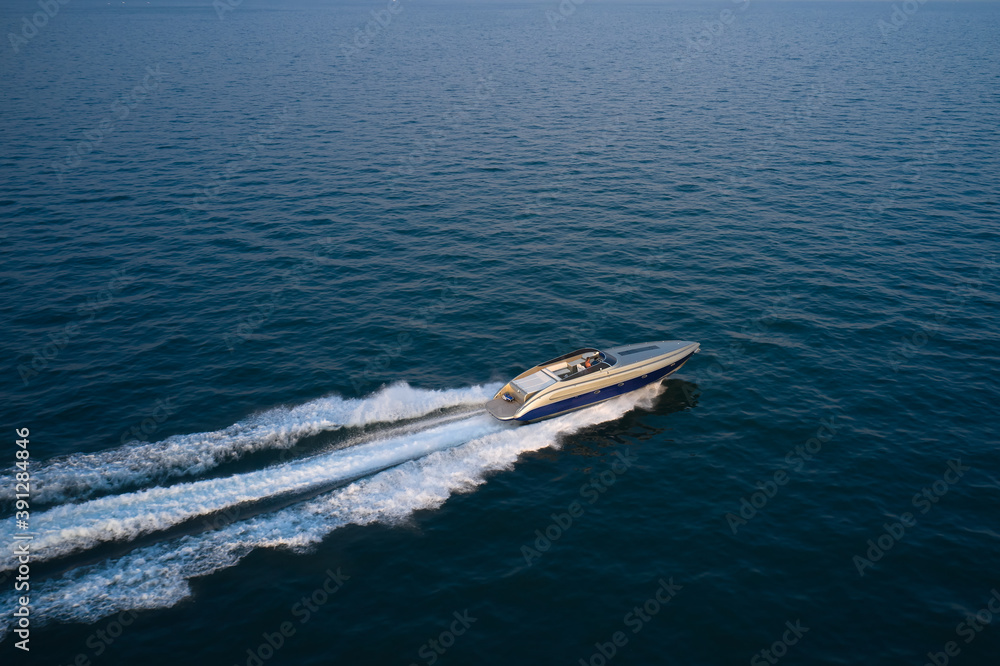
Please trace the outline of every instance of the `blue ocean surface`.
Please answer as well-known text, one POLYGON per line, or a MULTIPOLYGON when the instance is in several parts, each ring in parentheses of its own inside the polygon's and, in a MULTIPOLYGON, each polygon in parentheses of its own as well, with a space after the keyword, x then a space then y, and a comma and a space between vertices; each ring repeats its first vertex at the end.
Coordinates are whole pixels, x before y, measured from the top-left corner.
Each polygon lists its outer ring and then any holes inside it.
POLYGON ((7 0, 0 9, 0 192, 3 352, 0 524, 0 661, 4 664, 418 665, 875 664, 994 665, 1000 652, 1000 459, 997 424, 1000 323, 1000 4, 989 2, 701 2, 368 2, 7 0), (482 406, 505 381, 534 364, 578 348, 670 339, 699 341, 702 351, 664 382, 588 409, 518 428, 491 419, 482 406), (17 475, 28 473, 29 499, 17 506, 17 475))

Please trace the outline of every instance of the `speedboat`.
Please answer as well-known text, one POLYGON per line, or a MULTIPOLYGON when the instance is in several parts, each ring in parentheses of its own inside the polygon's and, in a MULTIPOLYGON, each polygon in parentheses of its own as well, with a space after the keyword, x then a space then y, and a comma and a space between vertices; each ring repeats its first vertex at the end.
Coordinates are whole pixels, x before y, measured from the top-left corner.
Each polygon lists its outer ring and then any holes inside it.
POLYGON ((502 387, 485 405, 490 414, 499 420, 526 423, 552 417, 616 397, 663 379, 680 368, 700 347, 699 343, 687 341, 661 341, 624 345, 601 350, 594 348, 583 348, 535 366, 523 372, 502 387))

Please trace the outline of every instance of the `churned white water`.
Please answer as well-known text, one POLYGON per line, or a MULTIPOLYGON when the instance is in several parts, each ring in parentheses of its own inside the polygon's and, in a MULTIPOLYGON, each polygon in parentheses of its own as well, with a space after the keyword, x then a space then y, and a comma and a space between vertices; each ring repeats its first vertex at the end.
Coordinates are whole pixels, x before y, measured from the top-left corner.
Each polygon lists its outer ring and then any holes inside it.
MULTIPOLYGON (((376 469, 384 470, 297 505, 222 526, 216 530, 167 540, 138 548, 122 557, 73 569, 60 577, 37 583, 33 597, 37 621, 92 621, 120 611, 171 606, 190 594, 189 580, 229 567, 257 548, 279 547, 299 551, 308 550, 336 528, 349 524, 392 523, 404 520, 416 510, 437 508, 454 493, 472 491, 492 472, 511 469, 521 454, 557 445, 560 437, 595 424, 618 418, 641 402, 653 399, 661 389, 658 384, 583 410, 527 426, 507 427, 481 414, 402 437, 395 437, 246 474, 103 498, 82 504, 58 506, 36 519, 48 528, 35 546, 44 548, 44 557, 79 550, 109 538, 127 539, 185 519, 268 494, 268 488, 288 490, 376 469)), ((0 639, 10 629, 0 625, 0 639)))
POLYGON ((84 499, 101 492, 110 492, 179 477, 197 475, 254 451, 293 447, 301 438, 325 431, 415 418, 442 409, 483 404, 499 388, 499 384, 442 390, 425 390, 399 382, 365 398, 349 399, 334 396, 314 400, 292 408, 274 408, 218 431, 173 436, 154 443, 133 443, 91 454, 72 454, 41 463, 35 476, 34 501, 43 504, 84 499))

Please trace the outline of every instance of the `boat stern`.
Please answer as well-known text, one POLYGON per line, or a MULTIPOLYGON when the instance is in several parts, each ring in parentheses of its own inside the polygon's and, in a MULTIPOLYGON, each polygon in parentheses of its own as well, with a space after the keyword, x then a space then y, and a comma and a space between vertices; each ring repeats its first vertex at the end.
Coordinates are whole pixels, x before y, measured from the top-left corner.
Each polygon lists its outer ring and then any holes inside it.
POLYGON ((502 421, 516 421, 516 415, 524 403, 521 395, 508 383, 496 393, 492 399, 486 402, 485 407, 488 412, 495 418, 502 421))

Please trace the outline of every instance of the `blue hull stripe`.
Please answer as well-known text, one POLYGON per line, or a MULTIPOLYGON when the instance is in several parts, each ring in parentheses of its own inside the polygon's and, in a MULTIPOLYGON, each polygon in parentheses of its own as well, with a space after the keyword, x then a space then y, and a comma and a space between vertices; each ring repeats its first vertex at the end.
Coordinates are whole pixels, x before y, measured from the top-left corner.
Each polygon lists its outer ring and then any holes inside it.
POLYGON ((657 381, 674 372, 689 359, 691 354, 677 361, 649 374, 645 378, 641 376, 624 382, 622 386, 616 384, 600 389, 600 393, 589 392, 532 410, 523 415, 512 420, 523 423, 539 420, 592 405, 630 392, 657 381))

